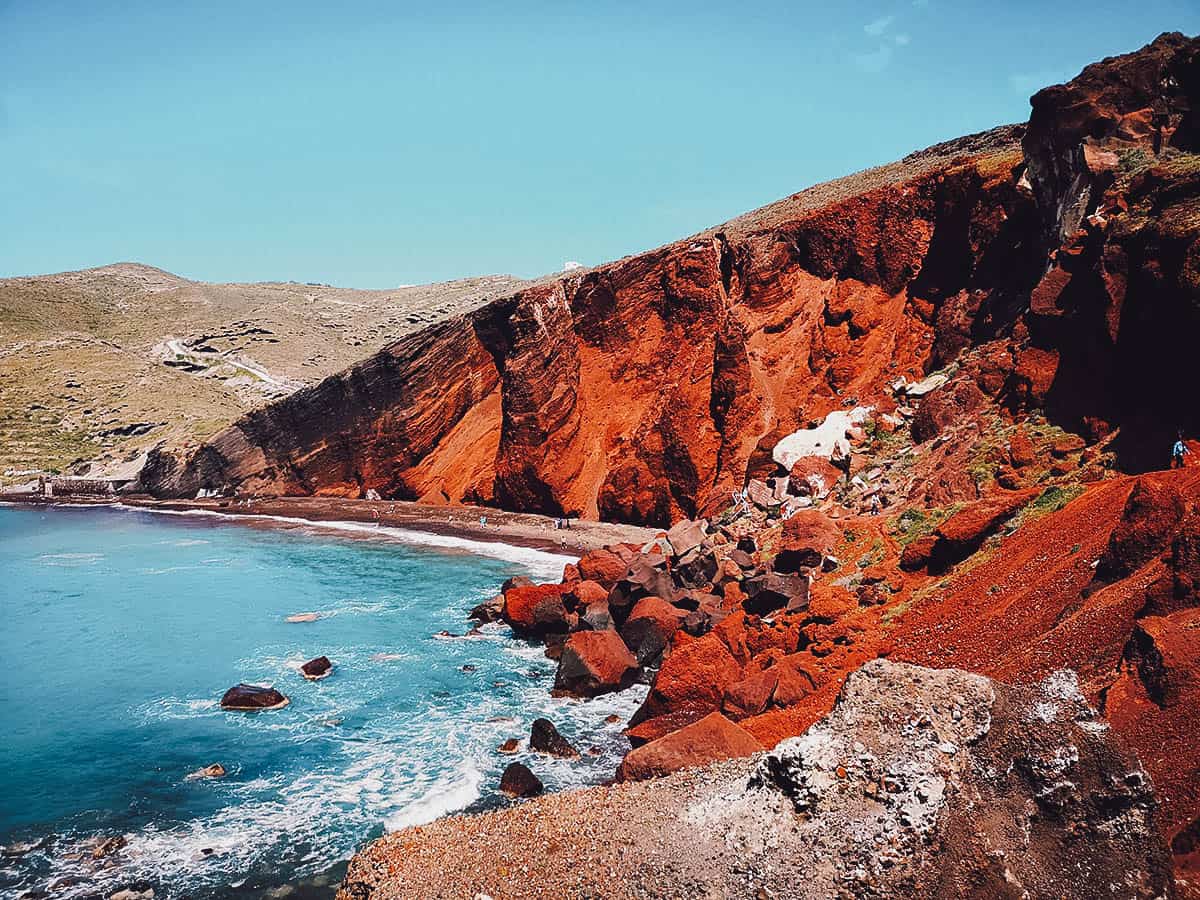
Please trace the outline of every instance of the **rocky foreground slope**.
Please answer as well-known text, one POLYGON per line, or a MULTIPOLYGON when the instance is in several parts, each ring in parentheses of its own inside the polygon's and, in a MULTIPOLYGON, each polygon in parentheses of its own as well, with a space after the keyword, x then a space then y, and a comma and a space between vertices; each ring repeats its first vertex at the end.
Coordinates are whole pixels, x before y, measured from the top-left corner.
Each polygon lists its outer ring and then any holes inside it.
MULTIPOLYGON (((1094 64, 1070 83, 1035 95, 1030 122, 935 147, 895 164, 820 186, 668 247, 534 286, 408 337, 313 388, 256 411, 194 452, 159 454, 143 474, 146 487, 161 495, 190 496, 199 491, 360 496, 365 493, 435 502, 476 501, 512 508, 660 525, 721 510, 749 476, 770 473, 779 440, 847 405, 886 405, 889 383, 960 363, 971 377, 970 396, 985 395, 1011 414, 1043 409, 1054 423, 1091 440, 1110 436, 1121 468, 1135 472, 1159 465, 1176 428, 1200 429, 1190 354, 1200 330, 1200 179, 1196 42, 1177 34, 1163 36, 1140 52, 1094 64)), ((958 500, 978 496, 965 484, 958 500)))
POLYGON ((755 758, 677 774, 661 781, 596 788, 539 799, 500 813, 456 818, 391 834, 355 858, 339 893, 341 900, 408 898, 758 897, 829 898, 1156 898, 1168 896, 1171 878, 1167 852, 1153 825, 1154 807, 1147 775, 1111 739, 1107 725, 1087 706, 1070 673, 1058 673, 1031 687, 1008 687, 959 670, 937 671, 882 661, 868 664, 850 678, 834 710, 811 730, 755 758))

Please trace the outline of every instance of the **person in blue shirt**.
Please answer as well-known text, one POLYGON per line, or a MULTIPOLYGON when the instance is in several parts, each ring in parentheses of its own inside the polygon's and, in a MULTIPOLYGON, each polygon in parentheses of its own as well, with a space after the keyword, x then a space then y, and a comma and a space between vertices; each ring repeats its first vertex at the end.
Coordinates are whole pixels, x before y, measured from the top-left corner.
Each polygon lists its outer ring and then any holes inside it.
POLYGON ((1191 454, 1183 439, 1183 433, 1180 431, 1174 444, 1172 450, 1171 469, 1185 467, 1185 455, 1191 454))

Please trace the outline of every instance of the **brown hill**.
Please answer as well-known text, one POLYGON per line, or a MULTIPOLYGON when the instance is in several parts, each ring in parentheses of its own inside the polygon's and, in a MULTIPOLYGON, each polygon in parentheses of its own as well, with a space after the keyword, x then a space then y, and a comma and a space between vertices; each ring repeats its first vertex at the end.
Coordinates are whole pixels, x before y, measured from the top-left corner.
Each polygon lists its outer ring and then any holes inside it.
POLYGON ((363 291, 293 283, 211 284, 191 281, 146 265, 123 263, 83 271, 0 280, 0 473, 10 470, 66 471, 94 461, 97 469, 118 467, 161 441, 177 446, 210 438, 251 409, 320 380, 407 333, 473 308, 524 283, 511 277, 497 276, 385 291, 363 291))

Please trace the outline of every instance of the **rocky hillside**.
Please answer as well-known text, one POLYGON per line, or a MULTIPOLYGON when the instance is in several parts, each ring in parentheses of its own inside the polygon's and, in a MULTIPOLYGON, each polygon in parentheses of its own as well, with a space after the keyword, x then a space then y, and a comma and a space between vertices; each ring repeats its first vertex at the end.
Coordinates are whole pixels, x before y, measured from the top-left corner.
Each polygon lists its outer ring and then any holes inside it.
POLYGON ((28 470, 62 471, 115 469, 134 462, 150 445, 191 445, 215 435, 251 409, 315 383, 403 335, 482 304, 501 293, 510 293, 523 283, 505 275, 387 291, 360 291, 297 283, 213 284, 194 282, 148 266, 124 263, 76 272, 0 280, 0 482, 28 480, 28 470))
POLYGON ((408 336, 335 377, 249 414, 194 453, 157 455, 144 473, 145 486, 161 495, 190 496, 198 491, 387 496, 436 502, 475 501, 511 508, 660 525, 724 508, 749 477, 773 472, 772 452, 780 440, 846 406, 888 407, 893 383, 957 365, 970 377, 957 402, 986 398, 1012 417, 1035 411, 1090 442, 1107 439, 1124 471, 1159 466, 1177 428, 1200 429, 1188 351, 1200 333, 1200 132, 1197 125, 1197 43, 1174 33, 1140 51, 1092 65, 1071 83, 1037 93, 1030 121, 932 148, 895 164, 814 188, 668 247, 539 284, 408 336))

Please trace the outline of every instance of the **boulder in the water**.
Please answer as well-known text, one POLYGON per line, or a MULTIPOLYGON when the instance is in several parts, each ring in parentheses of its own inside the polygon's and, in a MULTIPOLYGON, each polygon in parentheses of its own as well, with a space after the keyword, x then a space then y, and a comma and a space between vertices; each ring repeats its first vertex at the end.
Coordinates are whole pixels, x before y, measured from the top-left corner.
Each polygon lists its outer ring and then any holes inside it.
POLYGON ((538 777, 526 766, 518 762, 513 762, 505 770, 500 781, 500 790, 507 795, 514 797, 530 797, 535 796, 543 792, 544 786, 538 777))
POLYGON ((227 771, 223 765, 219 762, 204 767, 189 774, 187 777, 190 780, 205 778, 214 778, 226 776, 227 771))
POLYGON ((508 738, 497 748, 497 752, 506 755, 512 755, 518 753, 520 744, 518 738, 508 738))
POLYGON ((98 860, 114 854, 124 848, 127 844, 127 838, 123 835, 115 835, 103 840, 93 849, 92 858, 98 860))
POLYGON ((221 707, 228 710, 253 711, 282 708, 290 702, 288 698, 272 687, 267 687, 242 683, 227 690, 221 700, 221 707))
POLYGON ((576 758, 580 755, 574 746, 560 733, 551 721, 545 718, 538 718, 532 723, 529 747, 533 751, 563 758, 576 758))
POLYGON ((319 680, 328 677, 333 672, 333 665, 327 657, 323 655, 306 662, 300 670, 304 678, 308 680, 319 680))

